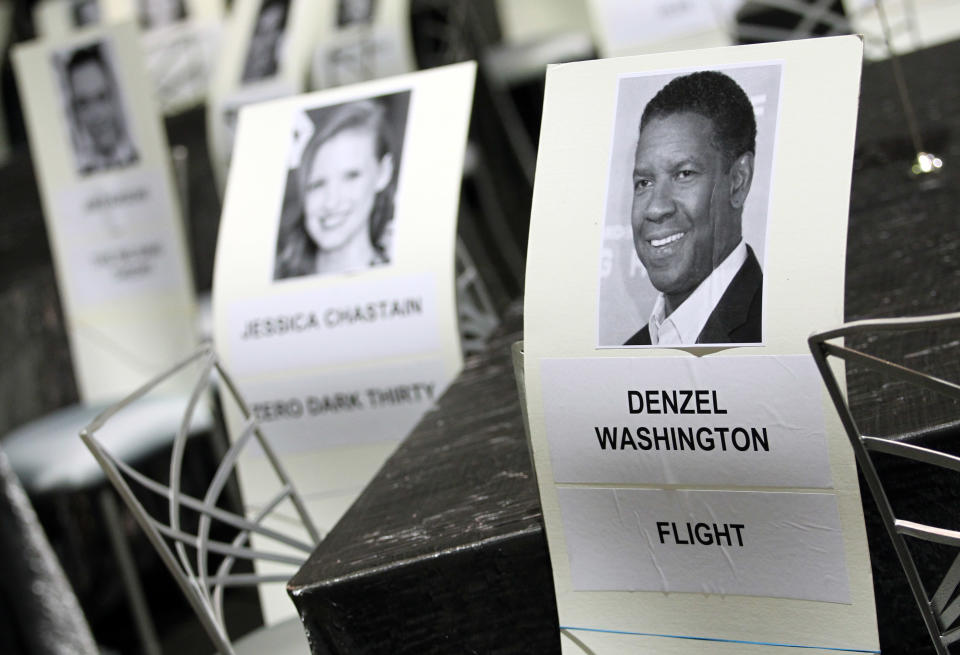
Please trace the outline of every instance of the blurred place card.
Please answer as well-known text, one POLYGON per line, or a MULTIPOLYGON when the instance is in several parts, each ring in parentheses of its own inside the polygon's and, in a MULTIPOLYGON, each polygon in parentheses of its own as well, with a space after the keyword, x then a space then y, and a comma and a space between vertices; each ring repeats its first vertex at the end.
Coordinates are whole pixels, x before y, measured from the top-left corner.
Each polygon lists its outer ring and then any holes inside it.
POLYGON ((223 17, 223 0, 133 0, 137 23, 141 29, 141 36, 148 70, 153 80, 157 101, 164 114, 172 114, 206 102, 212 66, 218 49, 223 17))
POLYGON ((607 57, 675 50, 731 45, 731 38, 727 28, 741 0, 647 0, 643 2, 632 0, 588 0, 596 43, 601 56, 607 57))
POLYGON ((207 138, 215 177, 221 190, 225 184, 233 149, 239 110, 245 105, 293 95, 304 91, 309 73, 311 56, 328 1, 314 0, 234 0, 224 31, 222 43, 211 75, 207 115, 207 138))
POLYGON ((166 144, 137 41, 136 28, 130 23, 106 28, 92 28, 58 40, 37 41, 15 48, 14 58, 62 301, 65 309, 76 374, 82 399, 89 402, 116 399, 187 354, 195 344, 193 286, 166 144))
MULTIPOLYGON (((214 333, 217 347, 273 446, 278 450, 322 531, 329 530, 398 444, 460 371, 461 359, 455 307, 454 250, 459 192, 476 65, 468 63, 258 104, 242 109, 220 228, 213 293, 214 333)), ((240 466, 245 499, 262 501, 257 483, 257 458, 247 458, 240 466)), ((280 597, 282 611, 292 610, 288 598, 280 597)))
POLYGON ((845 603, 851 602, 844 560, 844 546, 836 496, 828 493, 777 493, 765 492, 563 487, 557 491, 570 558, 573 588, 578 591, 645 591, 758 596, 845 603), (600 550, 595 546, 599 538, 609 546, 600 550))
POLYGON ((312 54, 311 73, 311 88, 319 89, 355 83, 410 72, 416 68, 413 56, 410 28, 409 0, 336 0, 322 3, 325 9, 320 22, 324 27, 317 37, 317 44, 312 54))
POLYGON ((549 68, 532 212, 525 295, 524 373, 530 435, 554 573, 565 652, 578 652, 577 639, 593 652, 707 653, 738 652, 735 642, 751 642, 751 652, 781 652, 782 646, 876 652, 878 644, 870 569, 854 461, 840 422, 823 388, 805 342, 811 331, 843 322, 845 238, 862 48, 857 37, 670 53, 568 64, 549 68))

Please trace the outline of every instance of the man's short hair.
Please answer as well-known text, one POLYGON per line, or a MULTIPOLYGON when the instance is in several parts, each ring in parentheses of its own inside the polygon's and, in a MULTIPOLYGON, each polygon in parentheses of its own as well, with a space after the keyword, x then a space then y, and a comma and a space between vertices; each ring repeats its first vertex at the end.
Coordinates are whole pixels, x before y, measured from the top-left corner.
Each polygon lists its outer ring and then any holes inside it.
POLYGON ((640 133, 651 120, 685 112, 695 113, 711 120, 714 128, 715 145, 722 153, 727 166, 744 153, 755 153, 756 131, 756 122, 752 104, 744 91, 731 77, 716 71, 702 71, 674 78, 651 99, 644 109, 640 123, 640 133))
POLYGON ((65 70, 72 90, 72 76, 75 70, 84 65, 91 63, 100 67, 112 84, 113 79, 102 51, 100 43, 94 43, 74 50, 70 55, 65 64, 65 70))
POLYGON ((280 25, 285 26, 289 9, 289 0, 264 0, 262 3, 257 16, 264 14, 269 8, 276 7, 283 11, 283 19, 280 25))

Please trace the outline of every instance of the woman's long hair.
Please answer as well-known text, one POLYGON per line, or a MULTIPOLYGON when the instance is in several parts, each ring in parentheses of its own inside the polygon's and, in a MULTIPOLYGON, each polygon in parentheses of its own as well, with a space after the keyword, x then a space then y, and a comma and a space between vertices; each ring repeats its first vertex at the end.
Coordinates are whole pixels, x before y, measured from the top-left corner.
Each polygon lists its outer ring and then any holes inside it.
POLYGON ((318 150, 332 137, 347 129, 370 129, 375 135, 375 156, 379 162, 387 153, 394 156, 393 176, 387 186, 377 194, 368 221, 368 237, 380 263, 388 263, 387 240, 394 211, 394 196, 399 165, 396 138, 387 120, 386 111, 382 104, 374 100, 361 100, 320 109, 313 112, 314 131, 302 152, 299 165, 293 176, 296 187, 296 202, 293 207, 286 208, 281 221, 274 278, 278 279, 314 274, 316 258, 322 254, 306 230, 304 195, 312 164, 318 150))

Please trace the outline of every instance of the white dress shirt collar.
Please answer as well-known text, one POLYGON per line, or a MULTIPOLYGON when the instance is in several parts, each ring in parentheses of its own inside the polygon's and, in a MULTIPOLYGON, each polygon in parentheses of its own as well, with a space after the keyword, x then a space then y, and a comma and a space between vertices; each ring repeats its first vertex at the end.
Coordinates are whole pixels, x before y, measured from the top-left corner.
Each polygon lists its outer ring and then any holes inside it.
POLYGON ((695 344, 707 321, 719 301, 747 258, 747 247, 742 239, 734 249, 669 316, 665 316, 665 298, 661 292, 657 298, 648 325, 652 345, 690 345, 695 344))

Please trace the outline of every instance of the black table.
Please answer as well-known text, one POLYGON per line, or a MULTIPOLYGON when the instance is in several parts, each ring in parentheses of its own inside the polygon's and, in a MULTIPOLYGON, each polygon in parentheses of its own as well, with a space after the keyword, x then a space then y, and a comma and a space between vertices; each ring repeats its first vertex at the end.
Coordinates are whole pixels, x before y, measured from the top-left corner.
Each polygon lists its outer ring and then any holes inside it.
MULTIPOLYGON (((514 307, 487 355, 472 360, 435 409, 427 415, 288 585, 317 655, 348 653, 559 653, 559 641, 548 555, 508 349, 521 336, 519 307, 514 307)), ((903 60, 927 149, 941 155, 947 164, 939 176, 921 181, 908 173, 913 155, 889 62, 868 64, 864 71, 847 249, 846 319, 918 315, 955 310, 960 299, 960 219, 955 208, 960 205, 960 87, 960 42, 908 55, 903 60)), ((874 572, 881 642, 885 653, 933 652, 868 493, 863 495, 874 572)), ((866 432, 883 433, 946 423, 958 415, 952 403, 912 394, 897 386, 884 386, 867 372, 850 365, 847 384, 857 420, 866 432)), ((960 378, 960 340, 943 334, 889 335, 852 344, 955 380, 960 378)), ((907 496, 923 481, 908 470, 892 470, 907 496)), ((933 435, 951 442, 959 430, 949 426, 933 435)), ((943 504, 960 507, 950 492, 943 504)))

